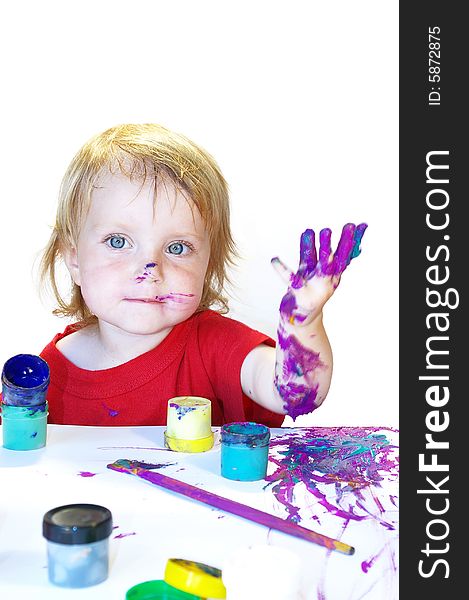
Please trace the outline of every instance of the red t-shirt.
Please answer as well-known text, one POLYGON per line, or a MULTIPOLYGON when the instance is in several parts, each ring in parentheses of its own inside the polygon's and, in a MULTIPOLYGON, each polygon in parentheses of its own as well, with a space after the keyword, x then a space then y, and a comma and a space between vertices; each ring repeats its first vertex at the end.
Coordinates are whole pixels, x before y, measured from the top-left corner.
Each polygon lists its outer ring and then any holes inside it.
POLYGON ((243 394, 240 379, 241 366, 247 354, 262 342, 272 347, 276 344, 270 337, 239 322, 210 310, 206 310, 175 326, 164 340, 155 348, 117 367, 94 371, 79 368, 69 361, 56 347, 56 342, 74 330, 69 325, 63 333, 56 335, 39 355, 49 364, 51 377, 47 397, 49 408, 48 422, 54 424, 107 426, 166 425, 167 402, 170 398, 187 395, 200 396, 210 399, 212 403, 212 422, 214 426, 237 421, 254 421, 272 427, 281 427, 284 416, 266 410, 243 394))

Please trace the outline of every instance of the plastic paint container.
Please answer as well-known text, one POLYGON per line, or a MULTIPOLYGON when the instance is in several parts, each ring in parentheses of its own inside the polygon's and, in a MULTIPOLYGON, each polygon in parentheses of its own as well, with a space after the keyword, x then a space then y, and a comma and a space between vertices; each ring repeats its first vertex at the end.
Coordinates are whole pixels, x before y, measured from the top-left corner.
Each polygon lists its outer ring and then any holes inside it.
POLYGON ((71 504, 52 509, 43 516, 43 535, 48 541, 47 547, 48 561, 48 573, 50 582, 58 586, 72 588, 81 588, 95 585, 107 579, 109 564, 109 539, 112 529, 112 514, 107 508, 92 504, 71 504))
POLYGON ((301 593, 301 558, 292 551, 282 547, 266 545, 255 545, 245 548, 241 548, 229 557, 222 569, 222 576, 227 592, 226 600, 299 600, 303 597, 301 593))
POLYGON ((202 452, 212 449, 214 442, 214 435, 211 429, 211 401, 205 398, 194 396, 183 396, 173 398, 168 401, 167 416, 167 428, 164 433, 165 445, 166 447, 179 452, 202 452))
POLYGON ((221 475, 226 478, 241 481, 252 481, 264 479, 267 471, 270 434, 269 428, 263 425, 252 422, 235 422, 237 423, 226 424, 221 427, 221 475))
POLYGON ((50 379, 49 367, 46 362, 38 356, 30 354, 20 354, 12 357, 4 363, 2 374, 2 400, 3 446, 8 449, 15 450, 33 450, 45 446, 46 442, 48 407, 46 400, 46 395, 50 379))
POLYGON ((3 443, 3 447, 12 450, 33 450, 43 448, 46 444, 48 406, 47 401, 44 404, 30 407, 2 405, 3 443))
POLYGON ((50 373, 48 364, 41 357, 30 354, 19 354, 12 357, 5 362, 2 372, 2 403, 11 406, 31 406, 42 405, 46 400, 46 394, 50 379, 50 373))
POLYGON ((226 589, 222 580, 222 573, 220 569, 198 562, 175 558, 172 558, 167 561, 164 577, 165 582, 174 587, 184 592, 197 595, 204 598, 217 599, 222 599, 226 598, 226 589))
POLYGON ((181 591, 168 584, 162 580, 151 580, 135 585, 126 592, 125 600, 204 600, 203 598, 181 591))

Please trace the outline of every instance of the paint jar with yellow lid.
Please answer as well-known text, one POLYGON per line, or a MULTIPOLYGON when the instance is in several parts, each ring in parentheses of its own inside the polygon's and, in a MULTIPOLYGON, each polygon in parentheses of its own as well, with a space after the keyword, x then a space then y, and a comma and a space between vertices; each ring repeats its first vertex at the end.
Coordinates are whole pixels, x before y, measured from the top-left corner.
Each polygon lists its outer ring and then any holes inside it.
POLYGON ((164 577, 165 582, 174 587, 184 592, 194 594, 206 599, 226 599, 226 589, 222 579, 222 574, 221 570, 215 567, 199 562, 176 558, 170 558, 167 562, 164 577))
POLYGON ((205 398, 194 396, 181 396, 172 398, 168 401, 167 414, 167 428, 164 434, 165 446, 173 451, 194 453, 199 452, 204 452, 211 449, 214 443, 214 436, 211 426, 211 401, 205 398))

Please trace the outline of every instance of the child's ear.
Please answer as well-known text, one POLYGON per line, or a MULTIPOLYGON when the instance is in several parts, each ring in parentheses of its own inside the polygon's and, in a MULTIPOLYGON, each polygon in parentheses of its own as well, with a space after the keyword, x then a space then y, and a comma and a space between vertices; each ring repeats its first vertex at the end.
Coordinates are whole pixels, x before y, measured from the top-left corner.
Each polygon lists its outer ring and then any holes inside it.
POLYGON ((79 286, 81 285, 80 273, 78 264, 77 253, 77 249, 74 247, 69 247, 62 252, 63 258, 66 266, 74 283, 79 286))

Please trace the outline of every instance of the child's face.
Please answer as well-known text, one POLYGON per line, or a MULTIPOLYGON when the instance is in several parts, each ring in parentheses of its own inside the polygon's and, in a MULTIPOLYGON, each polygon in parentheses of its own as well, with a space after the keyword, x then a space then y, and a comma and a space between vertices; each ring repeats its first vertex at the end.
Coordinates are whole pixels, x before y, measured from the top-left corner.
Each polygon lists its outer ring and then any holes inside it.
POLYGON ((98 188, 93 190, 90 209, 81 229, 76 250, 72 249, 66 254, 65 259, 73 279, 81 288, 82 295, 88 307, 101 323, 106 323, 132 334, 152 334, 165 330, 186 319, 194 313, 200 303, 210 252, 209 237, 198 209, 179 192, 170 181, 160 182, 155 203, 153 180, 142 186, 140 181, 131 181, 123 176, 110 174, 101 178, 98 188))

